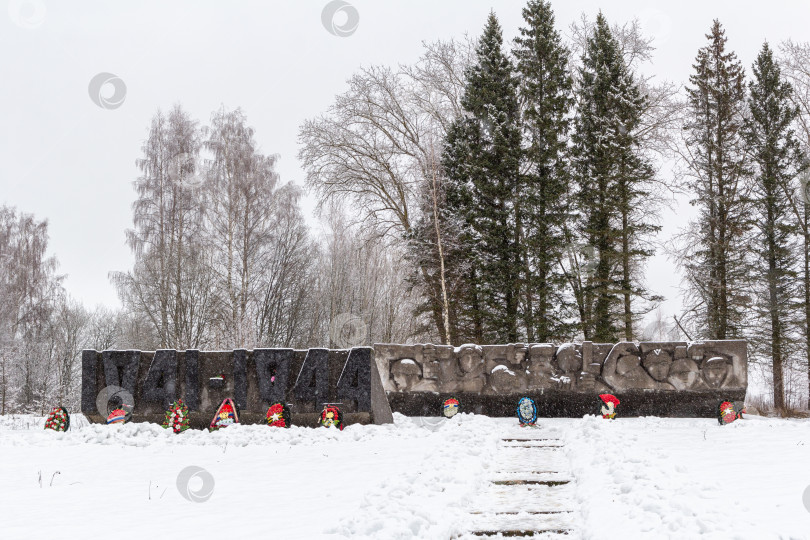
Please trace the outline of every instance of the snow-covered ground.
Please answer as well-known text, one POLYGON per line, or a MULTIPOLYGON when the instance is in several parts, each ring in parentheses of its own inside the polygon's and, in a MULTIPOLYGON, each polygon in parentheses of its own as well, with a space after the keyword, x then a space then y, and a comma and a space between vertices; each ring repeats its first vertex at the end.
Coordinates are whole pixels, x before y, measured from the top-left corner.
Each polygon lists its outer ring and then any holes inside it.
POLYGON ((305 539, 342 537, 448 539, 487 524, 486 503, 496 464, 510 463, 510 436, 552 437, 561 444, 552 463, 540 453, 526 453, 525 468, 543 470, 565 465, 572 482, 566 486, 568 515, 577 529, 569 538, 753 538, 810 538, 810 513, 801 500, 810 483, 810 421, 768 419, 752 416, 724 427, 711 419, 624 418, 540 419, 536 429, 517 427, 517 420, 461 414, 450 420, 410 418, 395 414, 395 424, 384 426, 348 426, 345 430, 297 428, 273 429, 262 426, 233 426, 215 433, 189 431, 177 436, 155 424, 91 425, 79 415, 72 416, 73 427, 67 434, 43 430, 44 419, 26 416, 0 418, 0 539, 55 538, 242 538, 305 539), (204 470, 184 483, 193 471, 191 465, 204 470))

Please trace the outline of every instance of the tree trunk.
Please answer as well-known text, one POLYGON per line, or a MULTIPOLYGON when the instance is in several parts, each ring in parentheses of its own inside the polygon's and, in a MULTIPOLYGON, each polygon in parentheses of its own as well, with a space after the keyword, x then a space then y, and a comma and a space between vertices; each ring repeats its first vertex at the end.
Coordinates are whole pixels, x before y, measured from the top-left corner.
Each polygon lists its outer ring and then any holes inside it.
POLYGON ((629 227, 626 204, 622 209, 622 267, 623 272, 622 279, 622 284, 624 300, 624 311, 625 341, 631 341, 633 340, 631 297, 630 261, 628 227, 629 227))
POLYGON ((777 411, 783 410, 785 405, 784 400, 784 392, 781 321, 779 315, 779 301, 778 294, 776 250, 772 216, 769 210, 768 253, 768 268, 769 308, 771 317, 772 367, 774 406, 777 411))
POLYGON ((807 363, 808 391, 808 401, 807 406, 810 411, 810 204, 805 204, 804 221, 804 270, 803 274, 804 288, 805 330, 805 352, 807 363))
POLYGON ((435 167, 432 167, 432 174, 433 186, 432 193, 433 211, 437 245, 440 265, 440 279, 442 298, 442 313, 444 336, 444 344, 451 345, 449 310, 449 303, 446 284, 445 262, 440 229, 438 210, 437 180, 435 167))

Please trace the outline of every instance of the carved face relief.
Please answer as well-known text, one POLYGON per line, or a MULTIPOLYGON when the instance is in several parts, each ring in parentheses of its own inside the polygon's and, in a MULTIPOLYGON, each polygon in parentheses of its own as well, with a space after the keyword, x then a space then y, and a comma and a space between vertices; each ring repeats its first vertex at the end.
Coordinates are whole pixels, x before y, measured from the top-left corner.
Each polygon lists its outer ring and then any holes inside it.
POLYGON ((666 381, 667 377, 668 377, 672 360, 668 352, 659 349, 649 352, 645 357, 643 363, 644 367, 653 378, 660 382, 666 381))
POLYGON ((727 379, 731 372, 732 367, 730 362, 728 359, 721 357, 712 357, 704 362, 702 370, 703 377, 707 384, 712 388, 720 388, 727 379))
POLYGON ((576 350, 573 346, 563 346, 558 349, 556 360, 560 369, 567 373, 581 371, 582 361, 576 350))
POLYGON ((423 357, 423 363, 428 364, 436 359, 436 350, 435 346, 429 344, 424 346, 422 351, 423 357))
POLYGON ((391 376, 397 390, 400 391, 407 390, 420 381, 422 377, 420 367, 414 360, 408 359, 401 359, 392 363, 390 368, 391 376))
POLYGON ((680 359, 673 362, 669 372, 668 382, 672 384, 677 390, 687 390, 692 388, 697 385, 698 381, 699 368, 693 360, 689 359, 680 359))
POLYGON ((461 351, 459 359, 459 367, 463 373, 471 373, 483 363, 481 357, 475 349, 471 348, 466 348, 461 351))
POLYGON ((537 357, 531 359, 529 367, 531 373, 537 375, 543 375, 550 376, 554 373, 554 369, 551 363, 551 357, 537 357))

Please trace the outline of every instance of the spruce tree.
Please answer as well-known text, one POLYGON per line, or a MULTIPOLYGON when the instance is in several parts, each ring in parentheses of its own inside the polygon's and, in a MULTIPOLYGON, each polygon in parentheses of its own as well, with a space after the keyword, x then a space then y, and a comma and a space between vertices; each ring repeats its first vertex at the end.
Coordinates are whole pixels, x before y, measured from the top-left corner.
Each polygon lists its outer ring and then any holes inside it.
POLYGON ((518 201, 521 142, 516 80, 512 64, 502 49, 502 31, 495 15, 491 12, 482 36, 477 44, 475 62, 466 72, 466 87, 461 102, 465 115, 456 120, 448 131, 442 161, 447 178, 447 201, 448 219, 462 221, 466 228, 460 238, 465 255, 468 280, 461 317, 465 320, 470 337, 481 343, 514 342, 518 339, 518 302, 520 262, 519 235, 516 219, 520 212, 518 201))
POLYGON ((633 339, 634 298, 656 299, 648 295, 638 277, 640 264, 653 253, 642 246, 644 236, 659 229, 641 212, 644 199, 648 196, 643 186, 653 178, 654 169, 640 151, 639 124, 646 103, 632 74, 624 63, 619 44, 611 32, 604 16, 600 13, 597 18, 593 33, 588 39, 579 69, 578 106, 573 137, 573 174, 577 186, 576 203, 580 216, 578 231, 582 238, 593 250, 593 272, 589 275, 579 298, 582 332, 586 338, 601 341, 613 341, 622 333, 626 339, 633 339))
POLYGON ((753 66, 754 80, 749 83, 748 107, 750 114, 745 124, 745 139, 756 167, 752 197, 755 205, 754 223, 759 241, 752 243, 759 262, 755 267, 756 290, 761 296, 759 315, 765 329, 756 333, 754 346, 772 359, 772 372, 774 407, 781 410, 785 405, 784 398, 783 365, 790 365, 786 358, 797 353, 796 330, 799 323, 796 319, 798 289, 796 263, 793 255, 794 243, 800 231, 791 207, 790 194, 792 185, 803 164, 798 141, 791 126, 799 112, 791 102, 792 85, 782 79, 780 67, 775 61, 770 47, 765 42, 753 66))
POLYGON ((698 221, 693 224, 689 243, 683 256, 683 263, 692 298, 690 310, 699 313, 697 324, 700 337, 711 339, 727 339, 741 336, 750 298, 745 294, 748 211, 746 179, 750 171, 742 134, 745 100, 744 71, 734 52, 726 52, 726 36, 719 21, 715 20, 707 38, 710 42, 699 50, 688 89, 688 119, 684 127, 687 133, 689 180, 688 185, 694 196, 691 204, 701 209, 698 221))
POLYGON ((566 205, 569 177, 567 165, 567 138, 570 124, 569 113, 573 103, 571 78, 568 66, 569 52, 554 27, 555 18, 550 3, 543 0, 530 0, 523 12, 525 26, 521 28, 513 50, 520 81, 519 94, 521 109, 524 147, 521 169, 524 173, 519 194, 521 213, 518 217, 521 226, 522 290, 522 314, 528 341, 548 342, 561 339, 572 331, 566 321, 565 280, 559 271, 558 261, 563 255, 566 245, 565 226, 569 213, 566 205))

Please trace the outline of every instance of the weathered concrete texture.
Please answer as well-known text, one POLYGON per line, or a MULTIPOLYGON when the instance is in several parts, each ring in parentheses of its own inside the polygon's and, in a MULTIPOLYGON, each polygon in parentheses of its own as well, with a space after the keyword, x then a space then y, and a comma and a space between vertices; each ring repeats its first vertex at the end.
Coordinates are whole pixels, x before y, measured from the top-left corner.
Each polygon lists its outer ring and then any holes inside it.
MULTIPOLYGON (((102 422, 108 411, 98 411, 96 402, 102 389, 109 386, 122 387, 134 400, 133 421, 163 422, 165 411, 175 399, 182 398, 190 409, 190 425, 199 428, 207 427, 217 408, 224 398, 232 398, 239 407, 241 423, 264 423, 267 408, 275 402, 283 402, 290 406, 294 424, 315 426, 324 403, 337 403, 344 413, 346 423, 392 423, 392 416, 373 357, 373 348, 360 347, 349 350, 312 349, 308 350, 266 349, 223 351, 103 351, 85 350, 82 359, 82 411, 91 421, 102 422)), ((119 404, 109 403, 108 408, 119 404)))
POLYGON ((437 415, 442 401, 452 394, 462 399, 463 410, 496 416, 513 414, 518 399, 524 395, 534 398, 538 405, 538 416, 579 416, 596 412, 596 396, 600 393, 613 393, 621 400, 619 415, 698 416, 715 417, 717 402, 726 399, 744 399, 747 383, 747 348, 745 340, 693 342, 623 342, 615 344, 584 343, 554 344, 464 345, 457 348, 429 344, 405 345, 375 344, 375 358, 392 410, 412 415, 437 415))

